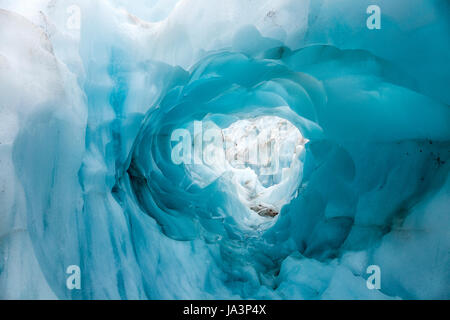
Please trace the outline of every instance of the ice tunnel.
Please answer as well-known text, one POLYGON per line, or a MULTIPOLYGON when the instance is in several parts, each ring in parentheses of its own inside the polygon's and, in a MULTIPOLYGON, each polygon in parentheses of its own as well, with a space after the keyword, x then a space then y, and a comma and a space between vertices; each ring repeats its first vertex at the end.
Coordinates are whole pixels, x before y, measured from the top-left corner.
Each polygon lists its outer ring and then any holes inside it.
POLYGON ((367 1, 262 1, 258 5, 240 1, 178 1, 158 2, 106 0, 98 1, 40 1, 33 5, 9 1, 0 4, 0 124, 0 299, 449 299, 450 124, 448 14, 446 2, 404 1, 377 1, 383 15, 381 30, 367 28, 367 1), (82 284, 74 289, 68 285, 68 272, 74 265, 80 273, 82 284), (379 268, 382 282, 375 288, 369 284, 372 266, 379 268))

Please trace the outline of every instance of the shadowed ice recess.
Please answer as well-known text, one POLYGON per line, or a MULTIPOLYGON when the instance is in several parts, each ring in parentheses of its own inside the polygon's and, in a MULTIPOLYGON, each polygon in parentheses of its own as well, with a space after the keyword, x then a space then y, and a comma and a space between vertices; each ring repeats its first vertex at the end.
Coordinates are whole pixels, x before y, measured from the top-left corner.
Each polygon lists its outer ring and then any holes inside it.
POLYGON ((369 30, 366 25, 368 1, 303 1, 289 0, 252 2, 183 0, 164 1, 39 1, 29 4, 24 1, 0 1, 0 298, 127 299, 450 299, 449 171, 450 159, 450 129, 449 4, 445 1, 377 1, 382 13, 381 30, 369 30), (208 146, 207 129, 219 130, 221 141, 209 163, 174 161, 183 145, 196 158, 196 142, 208 146), (276 144, 274 155, 257 164, 249 161, 252 148, 259 143, 264 150, 276 144), (66 269, 73 264, 81 269, 81 289, 68 290, 66 269), (366 282, 370 265, 380 266, 381 288, 370 290, 366 282))

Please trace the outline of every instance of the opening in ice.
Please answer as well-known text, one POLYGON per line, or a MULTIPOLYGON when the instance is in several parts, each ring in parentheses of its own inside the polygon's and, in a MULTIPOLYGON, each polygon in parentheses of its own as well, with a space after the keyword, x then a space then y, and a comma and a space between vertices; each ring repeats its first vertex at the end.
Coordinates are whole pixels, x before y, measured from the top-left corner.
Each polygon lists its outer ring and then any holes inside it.
POLYGON ((205 186, 220 177, 233 186, 232 190, 236 193, 239 199, 249 210, 249 222, 258 225, 278 215, 282 207, 291 200, 301 181, 304 155, 306 140, 295 125, 287 120, 276 116, 261 116, 254 118, 237 120, 225 128, 220 128, 212 121, 203 122, 197 121, 192 124, 191 128, 194 133, 193 143, 191 147, 194 160, 186 164, 187 170, 193 181, 200 186, 205 186))

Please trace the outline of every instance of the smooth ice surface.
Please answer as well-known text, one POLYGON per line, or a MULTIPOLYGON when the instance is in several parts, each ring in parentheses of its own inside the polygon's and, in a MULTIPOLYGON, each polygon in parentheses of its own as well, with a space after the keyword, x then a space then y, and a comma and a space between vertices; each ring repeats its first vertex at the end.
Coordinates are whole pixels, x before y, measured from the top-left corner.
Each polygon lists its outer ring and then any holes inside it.
POLYGON ((450 272, 450 195, 450 120, 449 5, 447 1, 401 0, 380 0, 381 30, 368 30, 366 9, 373 1, 330 0, 228 1, 205 0, 141 1, 104 0, 52 1, 0 0, 0 298, 47 299, 407 299, 450 299, 450 272), (219 128, 230 141, 239 140, 248 124, 269 128, 274 122, 253 122, 273 116, 290 121, 289 138, 301 142, 299 149, 280 149, 281 171, 261 177, 260 167, 233 168, 230 163, 196 166, 174 162, 172 132, 182 128, 198 141, 194 125, 200 121, 206 129, 219 128), (68 290, 66 269, 73 264, 81 269, 81 290, 68 290), (369 290, 366 284, 370 264, 381 269, 381 289, 369 290), (275 218, 260 215, 250 208, 262 203, 279 211, 275 218), (265 190, 254 204, 246 186, 247 181, 265 190))

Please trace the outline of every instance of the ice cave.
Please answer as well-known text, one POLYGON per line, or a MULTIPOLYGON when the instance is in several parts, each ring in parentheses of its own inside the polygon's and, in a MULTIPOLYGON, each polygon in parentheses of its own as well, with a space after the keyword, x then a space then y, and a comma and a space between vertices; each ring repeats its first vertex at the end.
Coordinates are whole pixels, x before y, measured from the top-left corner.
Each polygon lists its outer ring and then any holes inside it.
POLYGON ((218 1, 214 0, 0 0, 0 299, 445 299, 450 299, 450 41, 450 2, 443 0, 335 0, 218 1), (371 25, 370 6, 378 6, 380 23, 371 25))

